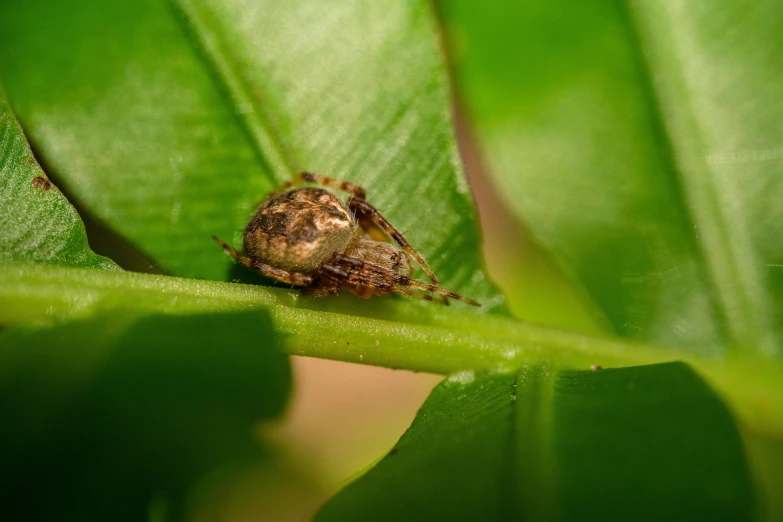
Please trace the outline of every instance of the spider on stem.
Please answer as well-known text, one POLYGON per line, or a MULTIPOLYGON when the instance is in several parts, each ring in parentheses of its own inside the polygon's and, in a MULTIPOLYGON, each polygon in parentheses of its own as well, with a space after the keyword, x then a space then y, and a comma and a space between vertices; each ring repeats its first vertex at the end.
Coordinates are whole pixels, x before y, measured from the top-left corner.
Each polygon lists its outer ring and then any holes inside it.
POLYGON ((354 184, 311 173, 301 173, 269 195, 247 224, 244 236, 244 255, 218 238, 212 237, 226 252, 251 269, 263 275, 301 288, 302 294, 313 296, 337 295, 343 288, 364 299, 393 292, 428 301, 434 300, 433 294, 438 295, 443 304, 448 305, 448 297, 479 307, 478 302, 443 288, 427 263, 395 227, 365 200, 366 190, 354 184), (324 188, 298 187, 306 181, 352 194, 346 203, 324 188), (429 277, 431 284, 410 278, 413 270, 410 260, 415 261, 429 277), (388 243, 391 238, 399 247, 388 243))

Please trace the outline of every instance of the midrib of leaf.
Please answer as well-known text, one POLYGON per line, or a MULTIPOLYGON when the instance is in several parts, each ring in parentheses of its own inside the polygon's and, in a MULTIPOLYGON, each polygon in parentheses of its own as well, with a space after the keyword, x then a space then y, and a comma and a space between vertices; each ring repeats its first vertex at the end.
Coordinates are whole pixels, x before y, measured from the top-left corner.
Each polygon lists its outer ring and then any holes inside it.
POLYGON ((548 366, 542 365, 517 371, 513 386, 511 421, 509 433, 510 455, 509 469, 512 487, 506 501, 512 503, 507 512, 514 514, 512 520, 545 520, 553 511, 555 504, 551 493, 555 490, 554 483, 551 446, 552 434, 552 408, 553 384, 552 371, 548 366), (520 505, 519 499, 526 499, 520 505))
POLYGON ((251 90, 258 95, 260 90, 266 106, 273 109, 277 106, 272 95, 260 85, 250 86, 244 78, 236 61, 226 49, 219 30, 208 9, 189 0, 169 0, 179 19, 186 25, 191 35, 190 39, 197 51, 205 57, 205 62, 212 71, 214 80, 222 90, 230 96, 231 105, 250 137, 258 158, 269 167, 279 183, 286 181, 299 170, 299 164, 292 149, 282 141, 283 131, 274 124, 275 117, 257 102, 258 96, 251 96, 251 90))
POLYGON ((692 364, 722 392, 749 427, 758 432, 783 434, 783 395, 780 391, 781 373, 777 366, 756 363, 745 358, 721 360, 690 354, 681 354, 667 348, 576 334, 518 322, 499 317, 477 316, 453 307, 416 307, 402 299, 374 299, 367 302, 348 296, 323 300, 302 297, 297 291, 141 274, 13 263, 0 265, 0 324, 34 323, 49 324, 63 319, 90 316, 96 312, 114 308, 173 313, 216 312, 263 308, 271 313, 276 328, 286 336, 285 347, 292 354, 425 372, 447 374, 465 370, 484 372, 507 372, 541 363, 573 368, 587 368, 592 364, 615 367, 647 364, 679 360, 692 364))
POLYGON ((654 48, 644 33, 645 20, 654 22, 655 16, 644 17, 642 3, 623 0, 619 4, 624 13, 635 56, 642 74, 643 90, 649 101, 656 126, 656 131, 676 179, 675 183, 687 217, 694 230, 692 237, 706 270, 707 280, 713 294, 717 297, 715 306, 719 315, 726 319, 724 330, 733 349, 746 354, 769 356, 777 355, 777 349, 772 332, 765 291, 753 262, 741 262, 753 250, 743 238, 730 234, 726 223, 743 221, 739 215, 732 215, 733 206, 720 204, 720 192, 715 185, 715 175, 706 161, 700 161, 695 151, 704 150, 701 144, 701 130, 694 114, 691 96, 685 81, 679 74, 667 75, 666 81, 676 84, 679 97, 676 101, 687 110, 677 110, 662 88, 656 84, 657 65, 651 57, 657 52, 668 57, 672 63, 679 63, 671 33, 666 32, 666 23, 656 25, 655 30, 659 36, 656 40, 658 48, 654 48), (663 45, 668 46, 664 53, 659 47, 663 45))

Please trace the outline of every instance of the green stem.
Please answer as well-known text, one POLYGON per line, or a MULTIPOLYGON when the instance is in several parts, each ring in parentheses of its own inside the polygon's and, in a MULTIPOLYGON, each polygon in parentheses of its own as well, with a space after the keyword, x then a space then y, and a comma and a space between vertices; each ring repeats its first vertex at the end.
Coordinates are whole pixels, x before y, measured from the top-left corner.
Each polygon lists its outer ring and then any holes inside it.
POLYGON ((291 354, 441 374, 463 371, 504 371, 540 363, 587 369, 593 364, 609 367, 649 364, 677 360, 689 362, 716 386, 749 426, 756 431, 783 434, 783 395, 780 384, 783 371, 776 365, 755 363, 748 360, 722 361, 654 346, 572 333, 497 317, 479 316, 457 307, 423 306, 394 298, 361 301, 351 296, 323 299, 306 298, 292 290, 132 273, 68 268, 46 265, 0 264, 0 324, 50 324, 65 318, 90 316, 96 311, 115 308, 136 309, 177 314, 263 309, 271 313, 275 326, 286 335, 285 350, 291 354))

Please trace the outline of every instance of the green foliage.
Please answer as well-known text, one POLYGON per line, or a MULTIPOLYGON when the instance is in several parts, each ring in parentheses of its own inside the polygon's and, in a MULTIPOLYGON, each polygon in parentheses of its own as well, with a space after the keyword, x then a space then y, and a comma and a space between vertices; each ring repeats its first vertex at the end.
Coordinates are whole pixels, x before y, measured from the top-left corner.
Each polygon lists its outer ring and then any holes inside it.
POLYGON ((450 126, 446 74, 437 51, 433 19, 425 4, 383 4, 367 9, 338 2, 235 2, 143 0, 131 3, 72 0, 61 2, 10 3, 0 18, 0 70, 10 99, 29 136, 68 193, 170 274, 215 280, 248 279, 247 270, 232 268, 231 260, 209 239, 214 234, 238 245, 253 208, 268 192, 302 169, 360 183, 368 188, 369 199, 422 251, 444 284, 483 302, 487 311, 502 299, 483 273, 475 216, 450 126))
POLYGON ((3 463, 0 481, 4 486, 4 517, 31 520, 143 520, 150 508, 151 494, 162 500, 173 517, 186 514, 189 490, 208 474, 231 463, 249 462, 265 455, 253 438, 251 428, 258 420, 279 415, 290 389, 290 371, 287 359, 275 349, 278 343, 267 314, 260 312, 182 316, 141 314, 117 310, 50 328, 20 327, 0 332, 0 412, 4 429, 0 457, 3 463))
POLYGON ((563 367, 586 368, 596 362, 606 367, 655 363, 679 358, 692 363, 717 385, 748 425, 759 431, 772 434, 783 433, 783 395, 777 393, 781 375, 777 367, 741 360, 728 364, 721 361, 679 353, 671 349, 570 333, 492 316, 481 317, 455 308, 435 307, 419 308, 404 300, 378 299, 366 303, 351 296, 322 300, 303 297, 296 291, 121 272, 102 272, 40 265, 0 264, 0 321, 6 324, 50 324, 73 318, 88 317, 106 310, 129 309, 144 313, 166 312, 174 314, 264 309, 270 312, 276 329, 285 335, 282 348, 289 353, 397 368, 446 374, 467 369, 482 372, 506 371, 543 362, 563 367))
POLYGON ((565 6, 523 2, 514 10, 501 0, 478 3, 461 0, 443 3, 446 23, 454 35, 457 77, 500 194, 540 242, 549 248, 583 291, 593 313, 614 334, 720 356, 729 353, 768 359, 779 366, 783 355, 780 333, 783 272, 777 265, 783 260, 783 226, 778 195, 783 191, 783 151, 780 147, 783 71, 775 51, 783 46, 779 2, 768 0, 749 5, 739 0, 723 0, 719 5, 682 2, 583 2, 565 6))
MULTIPOLYGON (((774 93, 781 70, 770 50, 780 47, 779 19, 770 0, 745 9, 729 0, 716 9, 679 5, 593 3, 563 6, 443 3, 457 62, 456 74, 494 179, 508 203, 569 276, 607 335, 593 337, 521 323, 504 316, 503 298, 483 272, 475 215, 451 130, 447 81, 433 14, 425 3, 145 0, 128 4, 69 1, 7 4, 0 6, 0 78, 46 172, 76 203, 175 277, 126 273, 90 251, 78 215, 58 189, 40 190, 39 168, 7 103, 0 102, 0 321, 0 409, 4 421, 3 478, 21 510, 30 498, 47 499, 31 517, 139 520, 156 508, 173 520, 187 515, 189 491, 205 474, 261 450, 249 437, 253 420, 278 415, 291 385, 288 367, 280 352, 455 375, 436 389, 401 442, 378 466, 327 505, 322 519, 416 518, 577 519, 748 519, 761 512, 735 423, 721 397, 758 441, 753 458, 779 453, 783 422, 779 323, 783 245, 775 196, 781 187, 777 126, 783 107, 774 93), (255 203, 294 172, 307 169, 358 183, 368 189, 369 199, 419 247, 446 286, 485 303, 478 312, 456 304, 449 308, 392 297, 364 302, 350 295, 318 300, 288 289, 220 282, 228 280, 257 281, 209 240, 213 234, 237 244, 255 203), (720 31, 735 19, 753 32, 720 31), (631 368, 584 373, 591 364, 631 368)), ((767 492, 780 485, 774 464, 753 468, 767 492)))
POLYGON ((2 91, 0 91, 0 202, 3 210, 0 214, 0 261, 34 261, 60 264, 71 266, 111 269, 117 266, 109 260, 95 255, 89 249, 84 227, 76 211, 63 195, 48 179, 37 163, 31 152, 20 127, 9 107, 2 91))
POLYGON ((595 371, 556 371, 542 366, 513 373, 474 377, 464 372, 446 380, 429 396, 412 425, 386 457, 370 471, 331 500, 316 517, 316 521, 403 520, 565 520, 753 520, 754 503, 753 485, 744 459, 739 434, 722 402, 690 368, 678 363, 595 371), (706 444, 703 433, 713 432, 706 444))

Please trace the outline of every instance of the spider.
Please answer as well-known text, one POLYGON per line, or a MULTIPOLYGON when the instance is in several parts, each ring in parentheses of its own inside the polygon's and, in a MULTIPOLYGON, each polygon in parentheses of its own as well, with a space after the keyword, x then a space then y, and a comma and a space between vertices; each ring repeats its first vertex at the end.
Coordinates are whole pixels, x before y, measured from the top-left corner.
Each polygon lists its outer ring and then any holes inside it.
POLYGON ((479 307, 478 302, 443 288, 427 263, 395 227, 365 200, 366 191, 357 185, 312 173, 301 173, 269 195, 247 224, 244 234, 244 255, 213 235, 213 240, 242 264, 263 275, 301 288, 302 294, 313 296, 334 296, 344 289, 364 299, 393 292, 428 301, 434 301, 433 294, 438 295, 442 304, 448 305, 448 297, 479 307), (313 183, 352 194, 346 203, 331 192, 323 188, 298 186, 304 183, 313 183), (413 279, 411 260, 415 261, 429 277, 431 284, 413 279), (391 238, 397 246, 388 243, 391 238))

